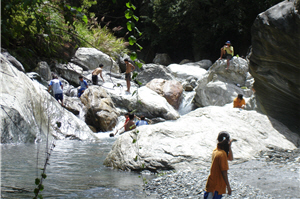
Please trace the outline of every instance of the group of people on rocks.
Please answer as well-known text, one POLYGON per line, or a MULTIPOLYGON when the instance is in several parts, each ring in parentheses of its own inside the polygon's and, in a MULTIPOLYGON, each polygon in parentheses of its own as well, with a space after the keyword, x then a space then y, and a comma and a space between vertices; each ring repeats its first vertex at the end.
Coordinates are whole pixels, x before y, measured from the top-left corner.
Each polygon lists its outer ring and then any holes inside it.
MULTIPOLYGON (((57 101, 61 103, 62 107, 64 105, 63 102, 63 86, 61 82, 58 78, 57 75, 53 75, 53 80, 50 81, 48 89, 48 91, 49 93, 52 88, 53 94, 54 96, 57 101)), ((124 59, 124 61, 126 65, 125 80, 126 80, 127 88, 126 92, 130 93, 130 89, 131 83, 130 85, 131 77, 131 72, 135 69, 134 65, 130 63, 128 59, 124 59)), ((92 73, 92 81, 93 85, 98 85, 98 76, 100 73, 100 78, 101 76, 103 82, 105 82, 104 77, 103 79, 102 73, 104 65, 102 64, 100 64, 92 73)), ((77 95, 79 99, 81 96, 88 87, 88 84, 86 80, 84 80, 83 76, 79 76, 79 82, 80 88, 78 89, 78 93, 77 95)))
MULTIPOLYGON (((217 139, 218 143, 216 149, 213 150, 212 157, 212 161, 209 175, 207 181, 204 194, 204 199, 218 199, 222 198, 222 194, 226 194, 226 187, 227 189, 227 193, 231 196, 231 188, 229 183, 228 176, 227 172, 229 168, 228 165, 228 160, 233 160, 233 154, 231 148, 232 139, 230 141, 230 136, 227 132, 223 131, 219 133, 217 139)), ((134 129, 138 126, 144 125, 148 125, 148 123, 143 115, 139 118, 132 113, 132 111, 130 111, 124 115, 126 119, 124 125, 114 133, 110 134, 111 137, 115 136, 118 132, 120 130, 124 128, 124 132, 129 131, 134 129), (135 124, 134 118, 139 119, 135 124)), ((59 101, 63 107, 63 86, 60 80, 54 74, 53 80, 50 81, 48 89, 49 93, 52 88, 55 99, 59 101)), ((228 70, 230 60, 233 56, 234 49, 231 45, 230 41, 227 41, 225 46, 221 48, 221 55, 219 59, 221 59, 225 56, 227 60, 227 68, 228 70)), ((127 84, 127 88, 126 92, 130 92, 131 72, 136 68, 125 58, 126 70, 125 75, 125 79, 127 84)), ((92 72, 92 81, 94 85, 98 85, 98 77, 99 73, 104 83, 104 80, 102 74, 103 64, 99 64, 101 65, 92 72)), ((233 108, 238 108, 245 109, 245 101, 242 94, 238 94, 238 95, 233 101, 233 108)), ((78 89, 78 95, 79 99, 81 96, 88 87, 87 82, 83 78, 83 76, 79 76, 80 89, 78 89)))

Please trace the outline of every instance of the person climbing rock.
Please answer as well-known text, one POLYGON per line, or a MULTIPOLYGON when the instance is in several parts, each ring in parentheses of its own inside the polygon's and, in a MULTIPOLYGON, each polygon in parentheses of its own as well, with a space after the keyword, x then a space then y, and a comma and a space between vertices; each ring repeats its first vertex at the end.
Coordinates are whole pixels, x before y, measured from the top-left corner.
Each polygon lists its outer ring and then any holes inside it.
POLYGON ((102 74, 103 64, 100 64, 98 68, 95 69, 92 73, 92 79, 93 85, 97 85, 98 83, 98 74, 100 74, 101 79, 102 77, 103 82, 105 82, 103 77, 102 74))
POLYGON ((83 76, 79 76, 79 81, 80 79, 79 83, 80 85, 80 89, 78 89, 78 97, 80 98, 84 91, 88 88, 88 84, 87 83, 83 78, 83 76))
POLYGON ((64 106, 63 101, 63 86, 61 82, 56 75, 53 75, 53 80, 50 81, 48 89, 48 91, 49 93, 52 88, 53 94, 54 96, 57 101, 61 103, 62 106, 64 106))
POLYGON ((233 159, 233 154, 231 148, 231 146, 232 140, 230 140, 230 136, 227 132, 223 131, 219 133, 217 140, 218 141, 217 148, 213 150, 211 167, 210 172, 210 174, 207 180, 207 181, 204 194, 204 199, 218 199, 222 198, 222 194, 226 194, 226 187, 228 195, 231 195, 231 188, 228 180, 228 176, 227 171, 229 170, 228 161, 228 160, 232 161, 233 159))
POLYGON ((226 71, 229 67, 230 62, 229 64, 229 62, 232 58, 234 54, 234 50, 233 46, 232 46, 230 41, 227 41, 223 47, 221 49, 221 54, 219 60, 221 60, 223 58, 224 54, 227 60, 227 66, 226 71))

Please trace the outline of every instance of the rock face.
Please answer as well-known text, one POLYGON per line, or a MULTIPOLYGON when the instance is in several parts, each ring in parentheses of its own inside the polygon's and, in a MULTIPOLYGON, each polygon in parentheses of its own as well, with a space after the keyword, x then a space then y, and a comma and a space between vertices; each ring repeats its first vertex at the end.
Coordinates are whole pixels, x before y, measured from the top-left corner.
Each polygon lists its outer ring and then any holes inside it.
POLYGON ((86 70, 92 70, 98 67, 101 62, 104 66, 103 69, 107 71, 111 71, 110 70, 115 73, 119 73, 119 68, 116 62, 113 60, 106 54, 94 48, 79 48, 76 52, 74 57, 73 57, 71 61, 76 64, 80 66, 86 70))
POLYGON ((102 131, 102 132, 106 131, 110 131, 116 126, 118 119, 117 120, 118 114, 118 113, 114 106, 114 105, 110 97, 102 87, 96 86, 89 86, 89 88, 85 90, 81 97, 80 98, 82 102, 85 106, 87 112, 85 116, 85 120, 87 124, 92 126, 96 128, 97 132, 102 131))
POLYGON ((300 80, 300 63, 299 59, 300 55, 300 25, 299 4, 298 7, 298 12, 295 6, 295 1, 285 1, 278 4, 264 12, 258 15, 252 27, 252 53, 250 57, 250 72, 255 79, 254 88, 255 88, 257 97, 265 113, 281 121, 295 131, 300 132, 300 80))
POLYGON ((291 131, 279 122, 255 111, 240 111, 229 106, 221 107, 211 107, 200 108, 183 116, 178 120, 151 125, 138 127, 139 133, 134 130, 126 132, 118 137, 113 146, 104 163, 107 166, 125 170, 140 170, 144 164, 145 169, 153 170, 162 169, 176 169, 199 168, 199 166, 209 166, 211 162, 211 154, 216 145, 217 134, 221 131, 225 131, 229 132, 231 137, 235 140, 232 145, 234 156, 237 162, 251 159, 255 156, 262 150, 268 150, 267 146, 275 146, 286 149, 295 149, 300 143, 300 137, 291 131), (133 143, 134 139, 138 141, 133 143))
POLYGON ((160 79, 170 80, 174 79, 172 75, 170 73, 164 66, 155 64, 145 64, 147 65, 143 65, 143 70, 140 72, 139 73, 137 77, 138 81, 139 81, 143 84, 141 85, 145 85, 152 80, 157 78, 160 79))
POLYGON ((145 85, 149 88, 165 98, 168 102, 171 105, 176 109, 178 109, 181 102, 181 97, 183 92, 183 88, 181 84, 178 81, 174 80, 168 80, 168 81, 161 79, 153 79, 152 81, 145 85))
POLYGON ((1 127, 1 143, 9 143, 32 142, 36 140, 44 139, 49 129, 49 136, 56 139, 67 139, 94 140, 96 137, 85 123, 77 118, 77 117, 62 107, 46 90, 46 88, 36 81, 31 79, 22 72, 18 71, 2 54, 0 56, 3 61, 1 64, 1 70, 7 73, 1 75, 1 95, 0 102, 1 106, 0 113, 2 122, 1 127))
POLYGON ((69 64, 56 64, 56 69, 60 76, 76 85, 79 85, 79 76, 82 75, 83 71, 83 69, 79 66, 75 64, 71 63, 67 63, 69 64))

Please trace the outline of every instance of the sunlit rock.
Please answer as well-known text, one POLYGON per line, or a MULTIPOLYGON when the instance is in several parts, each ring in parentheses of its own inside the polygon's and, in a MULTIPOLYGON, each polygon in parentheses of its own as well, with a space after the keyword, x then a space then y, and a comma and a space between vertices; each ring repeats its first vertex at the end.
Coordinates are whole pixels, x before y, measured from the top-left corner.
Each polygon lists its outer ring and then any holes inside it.
POLYGON ((175 121, 169 121, 152 125, 142 126, 134 130, 124 133, 118 137, 113 146, 104 163, 107 166, 119 169, 128 170, 138 170, 147 169, 151 170, 168 169, 177 169, 200 168, 203 166, 210 166, 211 162, 211 154, 217 143, 217 136, 220 131, 228 131, 233 141, 232 148, 234 156, 236 162, 242 162, 250 159, 257 155, 261 150, 268 150, 268 146, 274 146, 285 149, 295 149, 300 143, 300 138, 297 134, 293 133, 281 123, 267 116, 254 111, 249 111, 234 109, 230 105, 223 107, 212 106, 203 108, 199 108, 183 116, 175 121))
POLYGON ((7 60, 1 54, 0 56, 3 61, 1 65, 1 70, 7 72, 1 75, 1 96, 0 100, 1 108, 1 133, 1 139, 2 143, 7 143, 30 142, 37 140, 44 139, 48 133, 51 138, 60 139, 96 140, 96 138, 92 132, 86 124, 64 108, 47 92, 47 88, 43 86, 35 80, 32 80, 22 72, 19 71, 7 60))

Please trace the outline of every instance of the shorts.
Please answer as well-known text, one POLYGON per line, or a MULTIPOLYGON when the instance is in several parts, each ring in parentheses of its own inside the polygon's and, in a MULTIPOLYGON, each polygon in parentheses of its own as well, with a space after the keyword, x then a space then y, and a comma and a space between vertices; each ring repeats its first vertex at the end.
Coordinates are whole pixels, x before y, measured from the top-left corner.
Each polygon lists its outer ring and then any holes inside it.
POLYGON ((131 74, 129 73, 125 73, 125 80, 127 80, 131 81, 131 74))
POLYGON ((94 85, 97 85, 98 81, 98 76, 96 75, 92 75, 92 81, 94 85))
POLYGON ((233 56, 230 54, 226 54, 225 57, 226 55, 226 59, 232 59, 233 56))
POLYGON ((206 192, 205 190, 204 195, 204 199, 221 199, 222 197, 222 195, 218 195, 218 192, 216 191, 214 192, 214 196, 212 192, 206 192))
POLYGON ((63 100, 63 94, 61 93, 57 94, 54 95, 56 96, 54 96, 56 100, 63 100))

